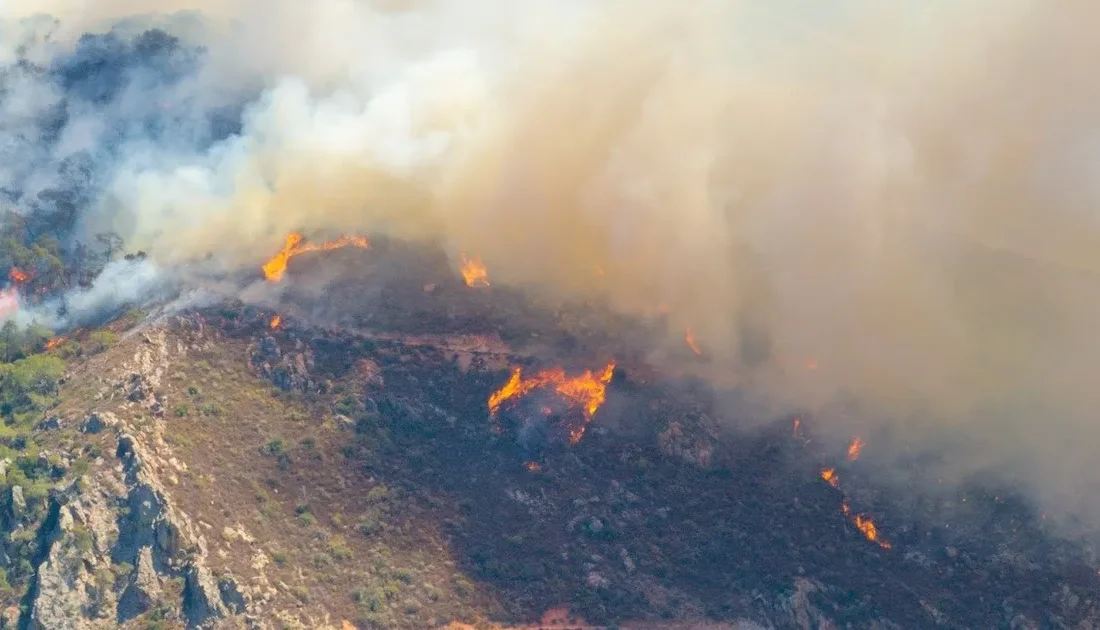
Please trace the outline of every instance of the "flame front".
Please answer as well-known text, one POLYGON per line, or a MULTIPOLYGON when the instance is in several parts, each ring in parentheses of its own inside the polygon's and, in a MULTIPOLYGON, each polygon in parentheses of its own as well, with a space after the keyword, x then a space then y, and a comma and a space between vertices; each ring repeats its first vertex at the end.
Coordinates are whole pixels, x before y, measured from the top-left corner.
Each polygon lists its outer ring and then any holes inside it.
POLYGON ((271 282, 278 282, 283 279, 290 259, 301 254, 316 251, 326 251, 350 247, 366 249, 370 247, 368 240, 364 237, 346 236, 334 241, 317 244, 305 242, 303 236, 299 233, 292 233, 287 236, 283 249, 261 266, 265 279, 271 282))
POLYGON ((50 351, 56 348, 66 341, 66 337, 63 336, 59 337, 55 337, 47 341, 45 345, 45 350, 50 351))
POLYGON ((274 315, 271 319, 268 326, 272 329, 278 328, 280 326, 282 319, 280 315, 274 315))
POLYGON ((821 475, 822 479, 826 481, 830 485, 835 488, 839 488, 839 480, 837 476, 836 472, 834 468, 827 468, 821 471, 821 475))
POLYGON ((858 459, 864 445, 863 440, 858 436, 853 439, 848 448, 847 457, 849 461, 854 461, 858 459))
POLYGON ((685 334, 685 341, 687 345, 692 352, 697 355, 701 355, 702 351, 698 345, 694 334, 691 328, 687 328, 685 334))
POLYGON ((476 257, 469 259, 462 253, 462 265, 461 272, 465 282, 468 287, 486 287, 490 286, 487 270, 485 266, 481 261, 480 257, 476 257))
POLYGON ((889 549, 892 547, 891 543, 881 539, 876 526, 870 517, 860 514, 852 515, 849 505, 846 503, 842 505, 842 510, 845 515, 851 517, 854 524, 857 528, 868 540, 877 544, 884 549, 889 549))
POLYGON ((28 282, 31 278, 31 274, 17 267, 11 267, 8 273, 9 280, 15 284, 20 285, 28 282))
POLYGON ((588 369, 578 377, 568 377, 562 367, 542 371, 528 378, 523 377, 521 368, 515 368, 508 382, 488 398, 488 405, 491 415, 495 417, 505 402, 516 400, 538 389, 548 388, 553 390, 573 405, 580 406, 584 413, 584 423, 579 427, 569 429, 569 438, 571 443, 576 444, 582 438, 588 424, 606 399, 606 388, 612 378, 616 364, 611 360, 598 376, 588 369))

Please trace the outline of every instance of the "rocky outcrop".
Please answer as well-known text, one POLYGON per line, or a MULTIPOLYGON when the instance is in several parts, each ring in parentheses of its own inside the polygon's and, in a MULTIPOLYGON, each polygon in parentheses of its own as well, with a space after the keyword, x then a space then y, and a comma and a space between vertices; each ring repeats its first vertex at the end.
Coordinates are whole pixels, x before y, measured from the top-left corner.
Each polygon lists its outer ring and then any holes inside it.
POLYGON ((137 432, 126 432, 127 424, 108 412, 97 412, 84 421, 85 433, 96 434, 112 430, 117 437, 116 455, 121 465, 111 468, 102 459, 95 470, 53 494, 48 515, 39 532, 41 543, 32 589, 28 595, 29 606, 28 627, 36 630, 110 628, 155 608, 171 611, 190 627, 209 627, 218 619, 247 612, 247 604, 236 583, 230 577, 217 582, 206 564, 207 543, 188 516, 175 508, 160 476, 167 464, 147 448, 137 432), (166 589, 167 582, 179 582, 183 588, 166 589))
POLYGON ((293 349, 284 351, 273 336, 265 335, 249 348, 250 363, 259 375, 284 391, 294 391, 306 393, 323 389, 310 375, 314 367, 314 358, 311 348, 299 339, 294 340, 293 349))
POLYGON ((119 420, 112 412, 94 412, 88 415, 80 425, 81 432, 91 434, 98 434, 109 428, 115 427, 119 424, 119 420))
POLYGON ((130 583, 126 586, 119 599, 117 617, 120 622, 124 622, 148 611, 161 596, 161 580, 154 567, 151 547, 142 547, 138 553, 138 559, 130 583))

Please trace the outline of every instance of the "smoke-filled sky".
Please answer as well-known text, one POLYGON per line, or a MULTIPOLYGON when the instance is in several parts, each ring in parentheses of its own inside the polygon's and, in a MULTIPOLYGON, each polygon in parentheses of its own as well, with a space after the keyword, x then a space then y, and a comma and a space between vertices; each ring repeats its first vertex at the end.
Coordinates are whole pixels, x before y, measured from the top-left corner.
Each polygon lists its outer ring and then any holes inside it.
POLYGON ((0 0, 0 60, 6 72, 0 106, 0 187, 24 213, 38 190, 73 185, 83 194, 79 229, 89 233, 111 226, 162 266, 213 255, 227 266, 256 266, 293 229, 315 234, 370 233, 437 241, 457 260, 461 251, 481 254, 494 279, 574 295, 602 295, 623 309, 645 313, 668 304, 677 337, 686 326, 724 364, 751 364, 752 349, 766 339, 775 360, 749 371, 752 387, 782 403, 814 405, 843 392, 866 404, 867 414, 834 419, 837 436, 886 430, 909 446, 949 437, 968 454, 949 463, 956 471, 1001 468, 1052 505, 1100 523, 1100 469, 1090 460, 1100 449, 1100 388, 1095 385, 1100 345, 1100 78, 1093 66, 1100 53, 1100 6, 1084 0, 1039 3, 1026 0, 699 0, 687 4, 660 0, 0 0), (169 49, 141 32, 152 24, 182 37, 187 45, 169 49), (812 358, 821 366, 811 373, 789 369, 788 358, 812 358), (91 165, 74 185, 74 155, 91 165), (79 39, 115 28, 115 39, 79 39), (52 72, 31 72, 20 57, 52 72))

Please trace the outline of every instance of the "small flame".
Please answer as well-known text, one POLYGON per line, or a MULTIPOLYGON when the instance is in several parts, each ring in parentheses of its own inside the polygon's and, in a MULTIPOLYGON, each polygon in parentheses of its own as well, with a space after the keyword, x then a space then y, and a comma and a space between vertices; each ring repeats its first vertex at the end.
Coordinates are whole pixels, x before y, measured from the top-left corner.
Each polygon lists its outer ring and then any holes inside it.
POLYGON ((27 282, 31 279, 31 274, 17 267, 11 267, 8 273, 8 277, 10 281, 18 285, 21 285, 27 282))
POLYGON ((800 437, 801 429, 801 417, 796 417, 793 422, 792 437, 800 437))
POLYGON ((849 461, 854 461, 858 459, 861 453, 864 443, 862 439, 858 436, 853 439, 848 448, 847 457, 849 461))
POLYGON ((67 338, 63 336, 50 339, 46 342, 45 347, 46 351, 50 351, 55 349, 67 340, 67 338))
POLYGON ((280 315, 274 315, 271 319, 268 326, 272 329, 278 328, 282 322, 282 318, 280 315))
POLYGON ((697 344, 695 336, 691 328, 687 328, 685 334, 685 341, 687 345, 692 352, 697 355, 702 355, 702 352, 700 348, 697 344))
POLYGON ((845 515, 852 518, 854 524, 868 540, 877 544, 884 549, 889 549, 892 547, 891 543, 881 539, 878 532, 877 527, 870 517, 862 514, 858 514, 852 515, 849 505, 846 503, 842 505, 842 510, 845 515))
POLYGON ((524 465, 526 469, 531 472, 538 472, 542 470, 542 468, 540 464, 536 462, 532 461, 528 461, 524 465))
POLYGON ((479 256, 469 260, 463 252, 461 273, 464 279, 465 283, 468 287, 486 287, 490 286, 487 270, 479 256))
POLYGON ((495 417, 504 403, 524 396, 537 389, 550 388, 573 404, 581 406, 584 412, 584 423, 579 427, 569 429, 569 438, 571 443, 576 444, 582 438, 588 424, 606 399, 606 388, 612 379, 616 362, 610 361, 599 375, 595 375, 590 369, 576 377, 568 377, 562 367, 542 371, 528 378, 523 378, 521 368, 515 368, 508 382, 488 398, 488 405, 491 415, 495 417))
POLYGON ((834 468, 827 468, 821 471, 821 475, 822 479, 826 481, 830 485, 835 488, 839 488, 839 479, 834 468))
POLYGON ((351 246, 366 249, 370 247, 368 240, 363 237, 346 236, 334 241, 317 244, 304 242, 304 237, 299 233, 292 233, 287 236, 284 247, 274 256, 267 261, 262 267, 265 279, 271 282, 280 282, 284 277, 289 260, 293 257, 304 253, 316 251, 327 251, 351 246))

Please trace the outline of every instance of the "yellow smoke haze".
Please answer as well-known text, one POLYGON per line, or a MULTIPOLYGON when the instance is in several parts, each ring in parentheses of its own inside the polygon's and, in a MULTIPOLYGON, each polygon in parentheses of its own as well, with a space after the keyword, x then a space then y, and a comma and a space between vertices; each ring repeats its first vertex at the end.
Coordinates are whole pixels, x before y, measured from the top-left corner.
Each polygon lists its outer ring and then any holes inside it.
MULTIPOLYGON (((1007 465, 1065 506, 1100 482, 1090 458, 1100 447, 1095 376, 1100 340, 1094 329, 1100 312, 1100 78, 1092 67, 1100 54, 1100 5, 1081 0, 1047 3, 1013 0, 786 2, 714 0, 465 1, 165 3, 159 10, 197 9, 234 24, 231 36, 211 40, 210 82, 258 76, 268 88, 248 112, 243 136, 209 153, 138 159, 116 180, 102 216, 122 208, 116 228, 160 261, 177 262, 215 252, 245 268, 278 250, 287 231, 383 234, 441 242, 457 263, 461 251, 480 254, 495 283, 531 286, 568 296, 603 297, 627 312, 648 313, 667 303, 677 339, 687 326, 718 361, 779 402, 815 405, 845 391, 878 412, 851 422, 880 423, 915 438, 948 425, 977 445, 963 466, 1007 465), (810 374, 767 361, 748 370, 745 347, 750 332, 771 339, 771 358, 811 357, 821 366, 810 374)), ((59 0, 39 8, 101 21, 151 9, 149 3, 103 3, 95 14, 59 0)))

